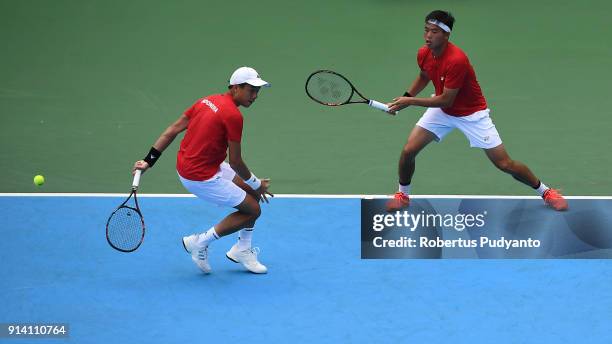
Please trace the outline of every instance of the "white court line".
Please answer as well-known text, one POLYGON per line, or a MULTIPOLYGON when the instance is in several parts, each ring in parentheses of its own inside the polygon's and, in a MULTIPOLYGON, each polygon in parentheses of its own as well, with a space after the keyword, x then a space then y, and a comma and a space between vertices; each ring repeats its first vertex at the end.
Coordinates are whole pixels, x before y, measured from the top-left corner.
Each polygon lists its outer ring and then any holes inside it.
MULTIPOLYGON (((345 195, 339 194, 275 194, 275 198, 304 199, 377 199, 391 198, 391 195, 367 195, 349 194, 345 195)), ((129 193, 0 193, 0 197, 126 197, 129 193)), ((418 199, 542 199, 538 196, 519 196, 497 195, 411 195, 411 198, 418 199)), ((194 198, 195 196, 191 194, 137 194, 141 198, 194 198)), ((612 199, 612 196, 563 196, 567 199, 585 199, 589 200, 602 199, 612 199)))

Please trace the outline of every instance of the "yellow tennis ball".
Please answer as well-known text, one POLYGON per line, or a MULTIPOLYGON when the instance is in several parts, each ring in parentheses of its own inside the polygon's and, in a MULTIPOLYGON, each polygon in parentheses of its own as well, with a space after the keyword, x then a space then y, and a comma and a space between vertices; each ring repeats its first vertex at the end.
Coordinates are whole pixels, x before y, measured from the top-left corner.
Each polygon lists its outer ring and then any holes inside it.
POLYGON ((40 186, 44 184, 45 180, 43 176, 41 175, 36 175, 33 181, 35 185, 40 186))

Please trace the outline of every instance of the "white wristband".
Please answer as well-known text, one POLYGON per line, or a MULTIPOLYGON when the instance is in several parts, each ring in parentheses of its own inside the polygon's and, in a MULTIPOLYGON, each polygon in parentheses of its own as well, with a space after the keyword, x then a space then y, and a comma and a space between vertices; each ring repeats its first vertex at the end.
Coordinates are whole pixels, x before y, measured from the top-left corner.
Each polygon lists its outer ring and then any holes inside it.
POLYGON ((253 173, 251 173, 251 177, 247 180, 245 180, 245 183, 250 186, 253 190, 256 190, 260 188, 261 184, 261 180, 256 177, 253 173))

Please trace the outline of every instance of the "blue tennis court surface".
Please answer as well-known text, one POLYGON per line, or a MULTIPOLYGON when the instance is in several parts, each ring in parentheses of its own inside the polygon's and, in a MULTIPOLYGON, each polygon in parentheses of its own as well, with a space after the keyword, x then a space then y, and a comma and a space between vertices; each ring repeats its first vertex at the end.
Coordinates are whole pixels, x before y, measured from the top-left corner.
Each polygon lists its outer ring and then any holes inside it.
POLYGON ((107 216, 123 199, 114 197, 0 197, 0 275, 0 322, 64 322, 70 324, 70 337, 66 339, 32 339, 27 342, 120 343, 226 343, 239 339, 250 343, 373 342, 471 342, 544 343, 609 342, 612 301, 612 270, 608 260, 360 260, 360 203, 358 199, 275 199, 265 206, 254 236, 254 245, 261 248, 260 260, 270 268, 268 275, 253 275, 225 258, 225 251, 234 243, 235 237, 225 237, 211 245, 212 275, 202 275, 184 251, 180 240, 183 235, 207 229, 227 213, 227 209, 211 207, 194 198, 140 198, 147 226, 145 242, 136 253, 125 254, 114 251, 106 244, 104 230, 107 216))

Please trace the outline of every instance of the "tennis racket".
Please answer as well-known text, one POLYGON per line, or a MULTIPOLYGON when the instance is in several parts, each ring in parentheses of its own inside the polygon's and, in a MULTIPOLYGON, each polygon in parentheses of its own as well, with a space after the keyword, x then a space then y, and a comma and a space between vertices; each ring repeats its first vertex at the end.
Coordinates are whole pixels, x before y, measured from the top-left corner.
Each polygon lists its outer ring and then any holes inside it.
POLYGON ((307 78, 305 88, 307 95, 314 101, 327 106, 337 106, 349 104, 358 104, 363 103, 392 115, 396 114, 388 113, 389 109, 386 104, 364 97, 353 85, 348 79, 340 74, 330 70, 319 70, 314 72, 307 78))
POLYGON ((137 193, 142 170, 136 170, 133 181, 131 193, 128 197, 109 217, 106 226, 106 239, 110 246, 115 249, 122 252, 132 252, 139 248, 144 239, 145 231, 145 226, 143 217, 138 204, 137 193), (134 206, 127 205, 133 195, 134 206))

